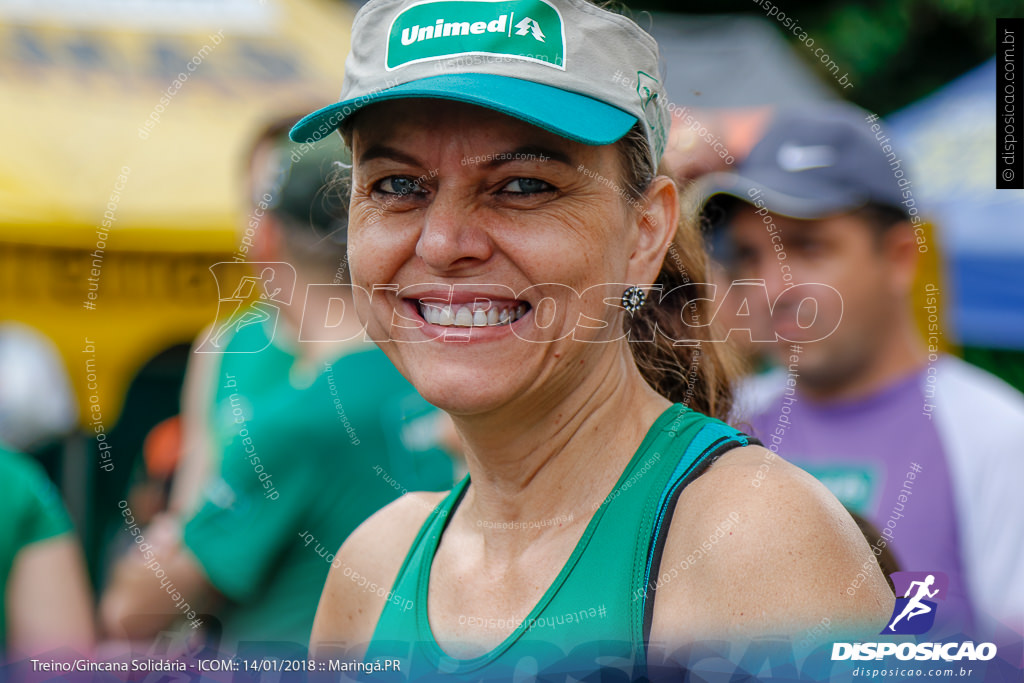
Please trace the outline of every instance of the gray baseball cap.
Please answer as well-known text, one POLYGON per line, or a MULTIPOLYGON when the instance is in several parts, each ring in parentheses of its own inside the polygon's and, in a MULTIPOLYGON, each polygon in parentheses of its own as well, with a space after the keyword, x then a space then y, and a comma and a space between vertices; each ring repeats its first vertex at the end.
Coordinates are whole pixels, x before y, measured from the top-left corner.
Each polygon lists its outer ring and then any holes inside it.
POLYGON ((782 111, 775 117, 761 140, 734 172, 708 174, 698 181, 698 190, 704 198, 704 214, 716 228, 728 213, 720 210, 723 199, 730 197, 752 204, 757 198, 770 212, 798 219, 814 220, 855 210, 870 204, 885 206, 905 212, 902 190, 894 173, 901 165, 884 132, 873 130, 870 115, 865 111, 848 104, 829 104, 782 111))
POLYGON ((660 73, 658 47, 654 39, 630 19, 579 0, 371 0, 359 10, 353 23, 351 51, 347 59, 340 101, 304 117, 290 132, 294 142, 311 142, 332 133, 349 117, 370 103, 398 98, 435 98, 466 102, 501 112, 569 139, 592 145, 608 145, 622 138, 638 122, 649 141, 656 164, 664 150, 668 123, 667 98, 660 73))

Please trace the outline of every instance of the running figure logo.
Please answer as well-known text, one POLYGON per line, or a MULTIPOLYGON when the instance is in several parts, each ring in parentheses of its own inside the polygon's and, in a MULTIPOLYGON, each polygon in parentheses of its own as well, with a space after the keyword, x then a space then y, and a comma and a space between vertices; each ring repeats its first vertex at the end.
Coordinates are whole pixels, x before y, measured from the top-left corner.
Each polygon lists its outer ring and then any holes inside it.
POLYGON ((944 599, 948 581, 946 575, 940 572, 896 572, 891 575, 897 595, 903 594, 903 598, 897 597, 892 616, 889 623, 881 633, 886 635, 897 634, 914 635, 923 634, 931 628, 935 620, 937 605, 932 599, 944 599))
POLYGON ((280 312, 279 305, 290 305, 295 287, 296 273, 290 264, 282 262, 249 263, 239 262, 221 262, 209 267, 217 284, 219 295, 217 317, 207 336, 196 349, 196 353, 225 353, 228 343, 233 336, 248 326, 259 324, 264 326, 265 335, 257 338, 258 342, 239 345, 231 349, 231 353, 257 353, 269 346, 275 334, 280 312))

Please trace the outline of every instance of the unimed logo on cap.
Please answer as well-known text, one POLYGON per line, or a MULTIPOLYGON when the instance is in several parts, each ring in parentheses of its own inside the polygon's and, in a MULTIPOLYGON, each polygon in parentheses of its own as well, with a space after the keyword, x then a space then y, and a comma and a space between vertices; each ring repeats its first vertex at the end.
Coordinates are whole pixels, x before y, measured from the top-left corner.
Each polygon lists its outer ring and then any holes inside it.
POLYGON ((389 30, 385 66, 389 71, 412 63, 470 54, 490 54, 538 62, 565 70, 565 43, 562 18, 557 9, 544 0, 450 0, 415 4, 405 9, 395 17, 389 30))

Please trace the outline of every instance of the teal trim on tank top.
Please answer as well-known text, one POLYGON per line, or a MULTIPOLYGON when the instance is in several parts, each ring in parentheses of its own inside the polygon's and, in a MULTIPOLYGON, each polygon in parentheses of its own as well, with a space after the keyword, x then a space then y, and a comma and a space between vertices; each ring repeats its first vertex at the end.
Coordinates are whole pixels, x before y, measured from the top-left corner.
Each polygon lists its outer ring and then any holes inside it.
MULTIPOLYGON (((675 492, 691 473, 702 461, 700 456, 730 441, 735 441, 742 446, 749 445, 750 441, 746 436, 734 428, 724 423, 716 421, 705 425, 691 441, 683 457, 679 462, 659 500, 658 507, 658 515, 654 531, 653 538, 657 538, 661 534, 661 529, 667 518, 667 507, 675 492)), ((646 568, 644 585, 649 585, 654 554, 649 554, 646 568)), ((645 594, 644 601, 646 607, 647 594, 645 594)))
MULTIPOLYGON (((713 454, 732 446, 748 445, 747 437, 730 426, 676 403, 658 416, 609 494, 594 513, 568 560, 529 614, 499 645, 479 656, 461 660, 447 655, 438 643, 429 624, 428 601, 431 565, 448 522, 472 483, 468 474, 427 517, 403 562, 391 591, 402 599, 413 595, 413 609, 404 613, 399 607, 403 600, 387 601, 366 652, 365 660, 396 659, 403 660, 401 671, 405 681, 436 676, 440 671, 453 676, 473 674, 488 666, 515 668, 517 662, 528 656, 541 660, 540 651, 557 658, 551 644, 564 656, 581 644, 601 642, 604 656, 630 659, 640 671, 645 671, 644 614, 654 541, 662 527, 672 493, 713 454), (600 604, 600 617, 579 618, 594 613, 600 604), (602 587, 621 586, 617 590, 601 592, 602 587), (568 624, 562 618, 573 616, 568 624)), ((499 671, 488 671, 487 676, 503 674, 499 671)))

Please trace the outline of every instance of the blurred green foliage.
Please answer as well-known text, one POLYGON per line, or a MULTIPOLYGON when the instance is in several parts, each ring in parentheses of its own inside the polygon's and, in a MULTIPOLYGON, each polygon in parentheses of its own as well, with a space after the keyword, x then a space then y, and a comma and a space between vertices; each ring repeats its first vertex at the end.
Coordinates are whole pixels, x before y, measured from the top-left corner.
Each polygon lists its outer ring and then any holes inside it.
MULTIPOLYGON (((795 18, 815 42, 815 47, 822 47, 849 77, 855 86, 844 91, 844 96, 868 110, 884 115, 910 104, 990 58, 995 50, 995 18, 1024 16, 1024 2, 1020 0, 891 0, 851 3, 804 0, 780 0, 772 3, 788 17, 795 18)), ((635 16, 644 10, 693 14, 744 14, 752 16, 766 16, 771 5, 765 0, 723 0, 715 2, 699 2, 692 0, 629 0, 617 4, 627 6, 635 16)), ((833 80, 809 50, 789 32, 782 28, 783 35, 807 64, 822 74, 825 84, 833 80)))

